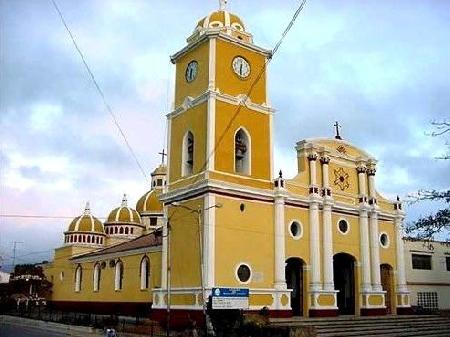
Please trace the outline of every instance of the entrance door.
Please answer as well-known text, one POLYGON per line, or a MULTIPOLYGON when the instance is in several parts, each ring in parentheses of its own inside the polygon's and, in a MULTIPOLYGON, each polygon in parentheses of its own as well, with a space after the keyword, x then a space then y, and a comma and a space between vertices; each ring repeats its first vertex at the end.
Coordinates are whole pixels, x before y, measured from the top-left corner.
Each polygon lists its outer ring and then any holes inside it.
POLYGON ((343 253, 339 253, 334 256, 333 260, 334 274, 334 278, 335 290, 338 290, 337 297, 337 302, 338 306, 339 314, 344 315, 355 315, 355 292, 354 269, 354 265, 355 259, 351 255, 343 253))
POLYGON ((303 261, 298 258, 291 258, 287 260, 285 271, 285 276, 288 289, 292 289, 291 296, 291 305, 294 316, 303 316, 303 261))
POLYGON ((382 264, 380 267, 381 277, 381 281, 383 290, 386 291, 385 298, 385 302, 387 313, 390 314, 392 313, 392 309, 391 305, 392 303, 391 299, 392 295, 392 268, 390 265, 386 264, 382 264))

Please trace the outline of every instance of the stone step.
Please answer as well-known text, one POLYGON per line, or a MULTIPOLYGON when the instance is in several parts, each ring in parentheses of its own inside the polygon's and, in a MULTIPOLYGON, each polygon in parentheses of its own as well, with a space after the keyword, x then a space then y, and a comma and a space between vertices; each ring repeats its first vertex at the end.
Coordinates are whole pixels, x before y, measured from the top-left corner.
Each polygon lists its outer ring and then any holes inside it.
POLYGON ((317 327, 316 325, 316 330, 320 332, 324 332, 347 331, 360 331, 364 330, 373 331, 384 330, 407 329, 415 329, 417 326, 421 328, 426 328, 432 330, 437 327, 442 327, 442 326, 446 327, 450 329, 450 323, 445 323, 438 325, 431 324, 409 325, 390 324, 382 325, 374 325, 356 326, 350 325, 346 327, 317 327))
POLYGON ((280 321, 282 320, 272 321, 271 323, 278 326, 283 325, 296 325, 300 324, 305 325, 314 325, 318 326, 323 325, 330 325, 334 326, 338 325, 355 324, 383 324, 387 322, 397 322, 401 323, 403 322, 407 323, 420 321, 421 322, 444 322, 449 319, 444 317, 438 316, 433 316, 429 317, 422 317, 400 318, 384 318, 374 319, 368 318, 348 319, 344 320, 344 319, 335 320, 331 318, 327 320, 302 319, 286 320, 280 321))
POLYGON ((450 324, 445 325, 437 326, 419 326, 421 325, 406 327, 402 327, 388 328, 390 327, 376 329, 372 328, 364 329, 351 329, 353 328, 331 331, 325 331, 318 329, 317 333, 317 337, 351 337, 362 336, 366 337, 373 336, 384 336, 407 337, 418 336, 416 337, 428 336, 431 334, 442 334, 447 337, 450 336, 450 324))
POLYGON ((377 321, 353 321, 331 322, 290 322, 276 323, 271 325, 280 326, 304 326, 327 327, 333 327, 333 328, 349 326, 372 326, 399 325, 412 325, 417 324, 418 321, 422 324, 435 325, 444 324, 450 321, 449 320, 441 319, 427 319, 429 320, 405 320, 399 321, 395 320, 377 321))

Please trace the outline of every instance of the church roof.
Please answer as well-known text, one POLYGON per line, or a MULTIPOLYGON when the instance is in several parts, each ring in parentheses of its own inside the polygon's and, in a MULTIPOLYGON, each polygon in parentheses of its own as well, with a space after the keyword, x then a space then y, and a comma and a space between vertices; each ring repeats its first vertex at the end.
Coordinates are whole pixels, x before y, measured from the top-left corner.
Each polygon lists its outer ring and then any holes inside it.
POLYGON ((95 257, 115 253, 120 253, 139 249, 144 248, 156 247, 162 245, 162 231, 156 231, 149 234, 141 236, 135 239, 110 247, 93 252, 77 256, 71 259, 75 260, 80 258, 84 258, 95 257))
POLYGON ((140 214, 148 212, 153 212, 162 213, 163 211, 163 204, 159 199, 159 193, 161 191, 155 190, 150 190, 140 198, 136 205, 136 209, 140 214))

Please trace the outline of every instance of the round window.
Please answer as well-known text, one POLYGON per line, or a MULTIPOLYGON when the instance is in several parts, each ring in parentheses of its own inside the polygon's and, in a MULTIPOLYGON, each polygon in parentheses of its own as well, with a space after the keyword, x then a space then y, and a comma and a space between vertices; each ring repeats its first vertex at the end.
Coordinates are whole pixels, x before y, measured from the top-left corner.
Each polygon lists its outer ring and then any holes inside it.
POLYGON ((302 235, 302 228, 301 224, 300 224, 296 221, 295 221, 291 223, 290 228, 290 232, 292 236, 296 239, 300 238, 302 235))
POLYGON ((339 231, 344 234, 346 234, 348 232, 349 228, 348 222, 347 221, 342 219, 342 220, 339 221, 338 224, 339 231))
POLYGON ((241 264, 238 269, 237 272, 238 279, 242 282, 245 283, 249 281, 251 276, 251 272, 249 266, 245 265, 246 264, 241 264))
POLYGON ((380 236, 380 242, 383 247, 388 247, 389 243, 389 239, 387 234, 386 233, 382 233, 380 236))

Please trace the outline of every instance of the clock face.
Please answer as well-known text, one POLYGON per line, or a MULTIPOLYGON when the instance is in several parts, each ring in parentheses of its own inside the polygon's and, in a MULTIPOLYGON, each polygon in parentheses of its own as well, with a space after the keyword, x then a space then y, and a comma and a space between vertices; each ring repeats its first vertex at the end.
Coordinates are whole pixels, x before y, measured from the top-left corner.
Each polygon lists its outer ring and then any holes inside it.
POLYGON ((250 75, 251 67, 250 69, 250 64, 242 57, 238 56, 233 59, 232 66, 235 73, 241 78, 246 78, 250 75))
POLYGON ((187 66, 185 74, 186 81, 190 83, 196 79, 198 72, 198 62, 196 61, 191 61, 187 66))

